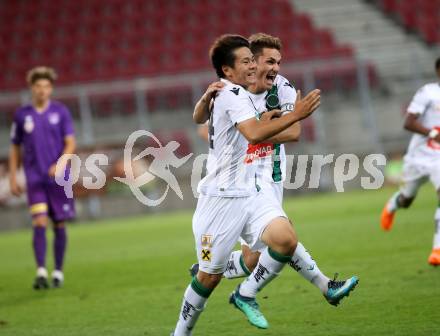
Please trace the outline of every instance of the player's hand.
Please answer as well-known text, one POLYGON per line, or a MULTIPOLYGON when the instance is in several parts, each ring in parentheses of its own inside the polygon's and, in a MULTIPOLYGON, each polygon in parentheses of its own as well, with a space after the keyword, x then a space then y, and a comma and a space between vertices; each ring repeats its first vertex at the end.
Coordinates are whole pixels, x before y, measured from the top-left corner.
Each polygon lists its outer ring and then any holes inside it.
POLYGON ((297 91, 297 98, 295 104, 294 113, 300 116, 300 120, 304 119, 310 116, 320 105, 321 91, 316 89, 309 93, 306 97, 302 98, 301 95, 301 91, 297 91))
POLYGON ((63 162, 59 162, 52 164, 49 169, 48 174, 51 177, 55 177, 57 172, 57 165, 60 165, 60 168, 58 172, 59 175, 63 175, 65 170, 66 164, 63 162))
POLYGON ((56 163, 54 164, 52 164, 49 169, 48 174, 51 177, 55 177, 56 169, 56 163))
POLYGON ((15 178, 11 178, 10 181, 10 190, 13 195, 19 197, 23 192, 23 190, 17 182, 15 178))
POLYGON ((211 99, 215 97, 219 90, 220 91, 225 85, 226 84, 220 81, 216 81, 216 82, 211 83, 208 87, 205 93, 204 92, 204 97, 210 101, 211 99))
POLYGON ((282 111, 277 109, 269 111, 267 111, 263 112, 260 116, 260 121, 266 121, 270 120, 274 118, 278 118, 282 115, 282 111))

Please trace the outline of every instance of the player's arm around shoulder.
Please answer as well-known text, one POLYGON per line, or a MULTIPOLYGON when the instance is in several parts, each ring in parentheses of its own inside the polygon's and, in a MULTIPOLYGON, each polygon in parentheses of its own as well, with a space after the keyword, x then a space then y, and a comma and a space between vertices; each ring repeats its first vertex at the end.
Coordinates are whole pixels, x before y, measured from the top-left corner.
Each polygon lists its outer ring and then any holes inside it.
POLYGON ((193 121, 197 124, 203 124, 209 119, 213 103, 214 98, 225 85, 225 83, 218 81, 210 84, 205 92, 196 104, 193 113, 193 121))

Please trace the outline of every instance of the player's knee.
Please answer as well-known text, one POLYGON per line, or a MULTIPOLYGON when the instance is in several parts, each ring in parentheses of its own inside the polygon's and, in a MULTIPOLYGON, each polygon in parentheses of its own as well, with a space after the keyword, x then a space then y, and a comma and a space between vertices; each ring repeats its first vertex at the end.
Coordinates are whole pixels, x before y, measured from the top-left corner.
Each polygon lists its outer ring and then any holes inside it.
POLYGON ((197 275, 198 280, 203 286, 207 288, 214 289, 220 282, 222 278, 222 274, 211 274, 200 271, 199 271, 197 275))
POLYGON ((42 227, 46 227, 48 222, 48 220, 47 216, 37 216, 33 218, 32 222, 33 226, 42 227))
POLYGON ((295 250, 297 246, 298 241, 295 234, 294 233, 291 233, 280 236, 277 240, 276 245, 277 252, 281 253, 285 255, 293 255, 295 250))

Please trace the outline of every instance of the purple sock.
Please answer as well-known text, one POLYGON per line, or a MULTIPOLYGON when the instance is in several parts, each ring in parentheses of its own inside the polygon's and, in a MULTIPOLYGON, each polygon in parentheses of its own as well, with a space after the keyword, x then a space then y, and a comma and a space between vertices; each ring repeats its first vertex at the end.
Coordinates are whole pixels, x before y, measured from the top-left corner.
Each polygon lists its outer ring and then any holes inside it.
POLYGON ((55 266, 55 270, 63 271, 62 270, 63 264, 65 251, 66 249, 67 239, 66 230, 64 226, 60 226, 62 227, 55 227, 54 230, 54 252, 55 266))
POLYGON ((36 261, 38 267, 45 267, 46 245, 46 233, 45 235, 46 227, 34 226, 33 229, 33 245, 34 253, 36 261))

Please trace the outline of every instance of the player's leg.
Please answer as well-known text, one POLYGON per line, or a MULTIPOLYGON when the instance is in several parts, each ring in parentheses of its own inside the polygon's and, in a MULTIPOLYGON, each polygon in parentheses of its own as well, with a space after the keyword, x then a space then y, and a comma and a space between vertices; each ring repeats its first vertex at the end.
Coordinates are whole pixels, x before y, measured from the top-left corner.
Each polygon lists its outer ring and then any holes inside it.
MULTIPOLYGON (((37 272, 36 277, 34 281, 33 288, 37 290, 42 289, 48 289, 48 275, 45 264, 47 244, 46 237, 46 230, 48 222, 48 218, 46 214, 38 211, 39 213, 34 215, 32 220, 33 230, 33 249, 37 267, 37 272)), ((31 205, 31 212, 36 210, 37 208, 34 204, 33 208, 31 205)), ((42 202, 41 204, 41 209, 43 209, 42 202)))
POLYGON ((384 207, 381 214, 381 226, 383 230, 387 231, 391 229, 393 224, 396 211, 401 208, 406 209, 410 207, 415 198, 420 187, 427 179, 424 169, 421 165, 414 164, 410 162, 404 162, 403 177, 404 183, 400 190, 394 194, 392 196, 387 202, 384 207))
POLYGON ((428 259, 428 263, 434 266, 440 266, 440 170, 434 167, 435 170, 431 173, 430 177, 431 181, 436 189, 438 202, 434 217, 435 227, 433 242, 433 248, 431 253, 428 259))
POLYGON ((47 196, 43 186, 39 184, 27 184, 27 195, 30 213, 32 217, 33 236, 32 241, 33 250, 37 268, 35 281, 33 285, 34 289, 44 289, 48 288, 48 283, 47 278, 48 276, 46 268, 46 251, 47 247, 46 236, 46 230, 48 223, 48 207, 47 196))
POLYGON ((268 323, 259 309, 256 299, 256 294, 265 286, 275 278, 292 256, 296 247, 297 242, 296 235, 279 203, 261 192, 251 199, 249 206, 252 210, 252 216, 246 225, 241 237, 248 243, 252 250, 259 249, 261 242, 269 247, 262 251, 257 264, 255 268, 249 276, 235 290, 230 297, 230 302, 245 314, 250 323, 260 328, 268 328, 268 323))
POLYGON ((229 257, 227 267, 223 275, 225 278, 230 279, 239 278, 247 276, 251 273, 258 261, 260 254, 261 253, 257 251, 253 252, 249 247, 244 240, 240 238, 241 250, 233 251, 229 257))
POLYGON ((62 286, 64 279, 63 269, 65 256, 67 245, 67 234, 66 221, 73 219, 75 215, 74 199, 68 198, 65 193, 64 188, 54 183, 52 183, 46 186, 49 206, 49 215, 53 222, 53 230, 54 234, 53 239, 54 269, 51 275, 53 287, 57 288, 62 286))
POLYGON ((64 262, 64 258, 67 244, 67 236, 66 227, 64 222, 54 222, 53 230, 54 232, 53 248, 54 258, 54 262, 55 266, 51 276, 52 278, 52 283, 53 287, 57 288, 61 287, 64 281, 63 266, 64 262))
POLYGON ((222 274, 227 266, 228 258, 233 248, 237 241, 247 217, 243 210, 242 200, 240 199, 201 196, 198 201, 197 208, 193 218, 193 231, 196 243, 196 247, 199 264, 199 270, 196 276, 192 280, 185 292, 179 315, 179 319, 173 333, 174 336, 190 335, 210 295, 222 278, 222 274))

